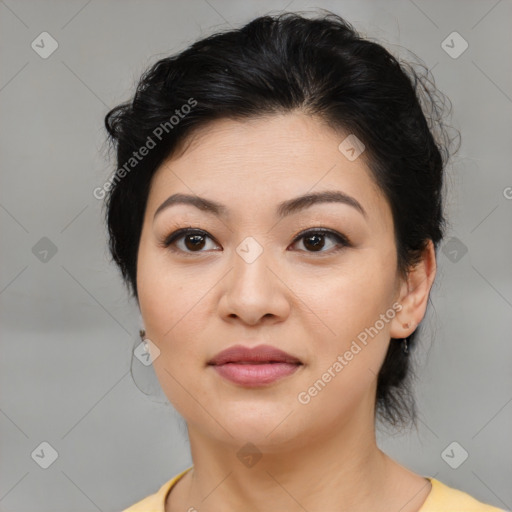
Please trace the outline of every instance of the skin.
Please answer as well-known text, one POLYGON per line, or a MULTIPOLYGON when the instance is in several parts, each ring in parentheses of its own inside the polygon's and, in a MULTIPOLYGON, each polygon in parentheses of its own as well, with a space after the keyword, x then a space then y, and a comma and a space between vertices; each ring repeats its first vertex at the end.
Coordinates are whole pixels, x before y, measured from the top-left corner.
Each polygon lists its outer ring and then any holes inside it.
POLYGON ((405 276, 399 276, 391 210, 382 192, 376 185, 362 157, 350 162, 337 148, 345 136, 312 117, 299 112, 241 121, 221 119, 195 132, 183 147, 157 170, 151 185, 139 248, 137 272, 138 298, 147 336, 159 350, 152 348, 153 365, 166 396, 186 421, 194 466, 174 487, 166 500, 166 511, 261 511, 278 510, 314 512, 328 510, 417 512, 430 492, 430 482, 388 458, 376 445, 374 411, 377 375, 391 339, 409 336, 423 318, 436 269, 434 247, 429 244, 420 263, 405 276), (303 363, 295 373, 262 388, 246 388, 223 379, 207 362, 221 350, 238 343, 252 347, 265 342, 298 357, 303 363), (309 389, 364 330, 372 325, 397 302, 403 307, 307 405, 298 402, 298 394, 309 389), (349 204, 319 203, 280 220, 274 215, 277 204, 305 193, 338 190, 355 198, 366 211, 366 217, 349 204), (173 193, 198 195, 226 205, 230 214, 220 218, 189 205, 174 205, 154 215, 160 205, 173 193), (308 228, 328 228, 348 237, 352 245, 343 247, 328 235, 322 238, 324 245, 316 252, 306 237, 293 242, 297 235, 308 228), (203 246, 196 247, 185 235, 168 248, 161 243, 171 233, 184 226, 207 231, 203 246), (249 264, 235 250, 247 236, 255 238, 264 252, 249 264), (254 466, 246 467, 236 453, 250 441, 263 456, 254 466))

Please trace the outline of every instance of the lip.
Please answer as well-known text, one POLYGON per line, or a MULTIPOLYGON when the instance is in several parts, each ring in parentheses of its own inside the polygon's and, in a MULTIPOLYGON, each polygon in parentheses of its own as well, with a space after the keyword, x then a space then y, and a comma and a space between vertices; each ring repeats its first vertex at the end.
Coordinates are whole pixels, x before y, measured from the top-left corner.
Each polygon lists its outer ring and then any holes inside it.
POLYGON ((294 373, 303 364, 299 359, 283 351, 268 345, 261 345, 251 348, 240 345, 235 345, 217 354, 208 364, 224 378, 240 385, 251 387, 264 386, 294 373))
POLYGON ((259 345, 252 348, 241 345, 234 345, 222 351, 213 358, 207 363, 211 365, 222 365, 228 363, 280 363, 301 364, 301 360, 281 350, 269 345, 259 345))

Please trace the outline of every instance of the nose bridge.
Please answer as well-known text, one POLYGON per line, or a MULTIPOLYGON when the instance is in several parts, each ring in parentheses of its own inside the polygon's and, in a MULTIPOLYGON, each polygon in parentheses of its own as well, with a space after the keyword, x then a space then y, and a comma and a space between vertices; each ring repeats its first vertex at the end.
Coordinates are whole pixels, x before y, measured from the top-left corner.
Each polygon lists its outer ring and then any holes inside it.
POLYGON ((277 277, 270 269, 273 265, 270 250, 264 248, 262 244, 253 237, 249 236, 244 239, 236 248, 233 254, 232 269, 227 288, 225 291, 227 299, 225 303, 230 311, 225 311, 230 315, 235 314, 249 323, 254 323, 266 315, 270 314, 277 317, 281 317, 287 312, 287 299, 280 289, 277 277))
POLYGON ((233 258, 234 271, 232 277, 234 281, 233 286, 245 288, 246 286, 253 290, 259 289, 261 285, 267 286, 270 284, 271 274, 266 267, 271 264, 269 260, 269 250, 264 248, 263 244, 259 242, 255 237, 248 236, 237 246, 233 258))

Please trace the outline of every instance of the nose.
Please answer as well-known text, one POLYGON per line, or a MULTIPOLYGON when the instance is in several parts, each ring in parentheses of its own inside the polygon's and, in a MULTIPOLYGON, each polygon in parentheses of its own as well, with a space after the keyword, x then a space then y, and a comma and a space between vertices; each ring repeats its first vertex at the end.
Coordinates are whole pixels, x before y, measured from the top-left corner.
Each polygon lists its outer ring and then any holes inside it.
POLYGON ((289 289, 286 285, 274 260, 267 256, 264 250, 255 260, 245 259, 238 253, 233 253, 232 268, 224 281, 224 287, 223 294, 219 302, 219 313, 226 319, 238 319, 248 325, 256 325, 262 321, 273 322, 282 322, 289 314, 290 310, 289 289))

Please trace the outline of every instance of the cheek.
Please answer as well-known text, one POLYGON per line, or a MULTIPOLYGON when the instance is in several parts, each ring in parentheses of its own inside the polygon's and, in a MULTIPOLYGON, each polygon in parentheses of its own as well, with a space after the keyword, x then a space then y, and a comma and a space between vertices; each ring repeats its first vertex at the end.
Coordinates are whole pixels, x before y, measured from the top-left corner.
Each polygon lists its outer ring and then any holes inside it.
POLYGON ((161 343, 167 335, 172 335, 175 326, 187 313, 189 299, 192 300, 197 281, 193 276, 189 276, 182 271, 177 272, 169 267, 169 261, 164 250, 152 246, 142 238, 138 256, 137 273, 137 280, 139 304, 148 336, 153 336, 156 342, 161 343))
POLYGON ((337 361, 338 356, 343 356, 343 371, 336 374, 342 375, 332 387, 344 386, 346 377, 353 383, 362 379, 361 384, 366 385, 378 372, 387 351, 389 340, 389 330, 396 311, 393 307, 393 295, 395 284, 395 276, 392 257, 383 259, 368 251, 366 255, 359 254, 343 271, 331 273, 330 278, 319 279, 316 283, 303 281, 305 301, 322 321, 320 325, 323 335, 312 330, 305 335, 312 341, 313 366, 312 372, 319 377, 337 361))
POLYGON ((205 325, 213 313, 205 294, 218 280, 199 276, 196 269, 171 267, 164 251, 150 248, 141 248, 139 253, 137 282, 138 288, 139 304, 146 331, 147 337, 157 345, 160 351, 160 356, 154 363, 156 371, 160 367, 161 373, 164 368, 173 373, 192 370, 192 366, 201 367, 205 362, 204 346, 201 351, 200 343, 204 338, 205 325))
POLYGON ((325 275, 317 275, 313 278, 300 279, 302 291, 300 297, 304 296, 313 309, 337 335, 346 338, 345 334, 353 333, 354 329, 363 329, 376 321, 382 313, 391 307, 395 288, 395 275, 392 257, 388 260, 379 258, 367 251, 366 254, 358 253, 345 262, 343 267, 338 271, 332 269, 325 275))
MULTIPOLYGON (((190 394, 202 402, 203 390, 197 378, 206 362, 204 349, 200 342, 205 339, 204 329, 205 319, 211 316, 211 312, 206 311, 207 301, 200 301, 205 292, 202 286, 198 286, 198 277, 180 272, 171 272, 162 267, 162 261, 158 256, 141 257, 139 268, 140 272, 138 277, 139 289, 139 305, 148 337, 159 349, 159 355, 153 362, 154 369, 161 386, 168 399, 179 412, 185 416, 189 416, 191 405, 190 394)), ((201 410, 194 413, 199 415, 201 410)))
POLYGON ((311 418, 322 417, 324 422, 337 421, 341 418, 350 417, 352 412, 364 403, 363 409, 372 410, 372 401, 375 394, 378 372, 384 360, 389 344, 389 326, 395 312, 390 302, 392 281, 386 282, 379 267, 375 266, 372 272, 369 268, 364 272, 349 272, 326 281, 310 295, 315 312, 330 329, 322 329, 327 334, 320 336, 311 331, 305 335, 309 338, 311 359, 307 375, 295 397, 295 401, 300 405, 302 412, 311 418), (386 320, 381 320, 383 314, 386 320))

